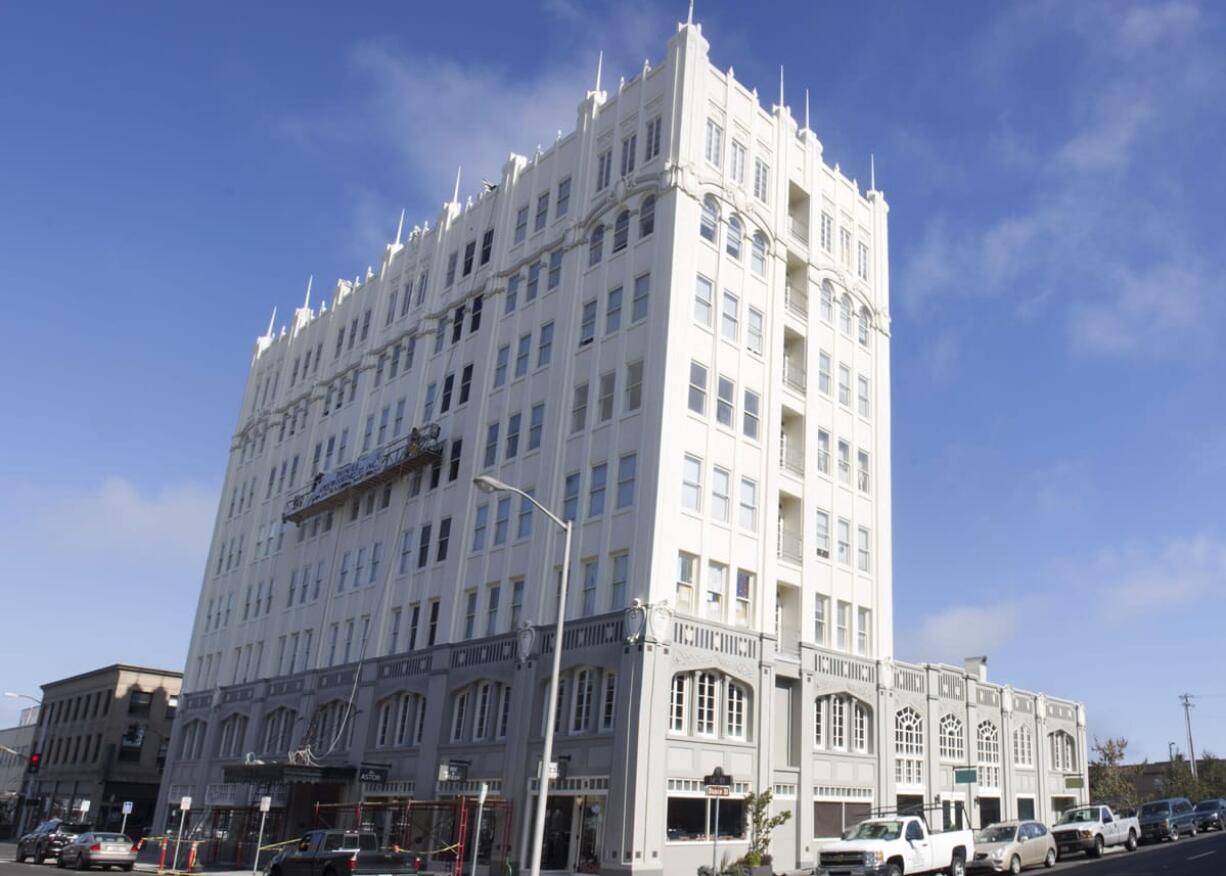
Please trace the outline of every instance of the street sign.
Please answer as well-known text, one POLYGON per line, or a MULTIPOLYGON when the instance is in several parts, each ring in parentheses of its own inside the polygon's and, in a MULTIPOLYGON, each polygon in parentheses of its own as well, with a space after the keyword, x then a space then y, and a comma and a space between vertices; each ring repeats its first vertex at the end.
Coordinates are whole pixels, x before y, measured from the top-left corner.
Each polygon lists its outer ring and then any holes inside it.
POLYGON ((263 796, 260 798, 259 811, 262 813, 266 813, 270 811, 272 799, 271 796, 263 796))
POLYGON ((360 768, 358 776, 361 783, 387 783, 390 773, 390 768, 386 766, 366 764, 362 764, 360 768))
POLYGON ((1080 789, 1084 787, 1084 778, 1081 776, 1065 776, 1065 789, 1080 789))
POLYGON ((712 773, 703 777, 703 782, 704 786, 718 786, 731 787, 733 780, 732 776, 724 773, 722 768, 718 766, 714 768, 712 773))
POLYGON ((977 782, 977 768, 954 769, 954 779, 955 783, 963 783, 969 784, 977 782))
POLYGON ((91 801, 87 799, 82 801, 81 801, 79 809, 82 814, 83 815, 89 812, 91 805, 91 801))
POLYGON ((725 785, 706 785, 705 788, 706 796, 710 798, 715 797, 730 797, 731 788, 725 785))
POLYGON ((184 812, 190 811, 192 802, 191 796, 182 796, 180 803, 180 810, 184 812))
POLYGON ((124 801, 122 805, 122 815, 130 815, 133 810, 133 801, 124 801))

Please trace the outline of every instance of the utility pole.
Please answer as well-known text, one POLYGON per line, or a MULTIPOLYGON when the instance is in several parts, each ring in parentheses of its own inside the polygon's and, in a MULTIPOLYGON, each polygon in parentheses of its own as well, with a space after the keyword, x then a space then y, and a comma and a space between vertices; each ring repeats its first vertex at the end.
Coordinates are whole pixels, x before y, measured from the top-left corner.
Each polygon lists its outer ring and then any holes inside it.
POLYGON ((1185 713, 1185 721, 1188 745, 1189 760, 1190 764, 1192 778, 1197 780, 1197 765, 1190 721, 1190 711, 1194 706, 1191 701, 1195 696, 1184 692, 1179 696, 1185 713))

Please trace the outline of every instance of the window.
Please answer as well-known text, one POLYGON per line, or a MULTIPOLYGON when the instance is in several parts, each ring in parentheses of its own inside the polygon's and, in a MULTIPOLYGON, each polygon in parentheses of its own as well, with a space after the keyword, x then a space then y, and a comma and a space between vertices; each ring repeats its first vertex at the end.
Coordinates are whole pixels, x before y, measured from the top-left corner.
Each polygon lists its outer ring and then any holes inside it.
POLYGON ((530 425, 528 443, 528 451, 539 449, 542 438, 545 409, 545 403, 538 403, 532 407, 530 414, 530 425))
POLYGON ((458 253, 453 251, 448 257, 445 282, 445 287, 449 287, 453 285, 456 273, 458 257, 458 253))
POLYGON ((739 261, 741 257, 743 234, 743 228, 740 218, 734 214, 729 218, 725 247, 726 253, 735 260, 739 261))
POLYGON ((701 512, 702 476, 702 459, 691 455, 685 454, 683 463, 682 505, 686 508, 697 512, 701 512))
POLYGON ((713 285, 711 281, 702 275, 698 275, 696 281, 694 305, 694 317, 695 321, 705 326, 710 326, 712 317, 712 305, 713 285))
POLYGON ((627 413, 637 410, 641 407, 642 397, 643 363, 641 359, 627 364, 625 395, 625 409, 627 413))
POLYGON ((724 338, 733 342, 737 341, 739 334, 739 298, 726 289, 723 294, 723 299, 721 313, 721 333, 724 338))
POLYGON ((509 362, 510 349, 510 345, 503 345, 498 349, 496 357, 496 364, 494 378, 494 388, 502 387, 506 382, 509 362))
POLYGON ((752 606, 755 577, 753 573, 743 569, 737 569, 734 611, 734 616, 733 620, 736 625, 745 627, 750 625, 752 621, 752 606))
POLYGON ((529 367, 529 359, 531 347, 531 333, 520 336, 516 353, 514 377, 518 379, 526 375, 529 367))
POLYGON ((640 207, 639 216, 639 233, 640 239, 644 238, 650 235, 654 232, 654 220, 656 201, 655 195, 648 195, 643 200, 640 207))
POLYGON ((753 195, 760 201, 764 203, 768 202, 769 198, 769 167, 765 162, 760 159, 755 159, 754 165, 754 176, 753 195))
POLYGON ((606 228, 603 224, 598 224, 591 231, 588 239, 589 253, 589 267, 593 266, 599 263, 603 256, 603 249, 606 228))
POLYGON ((628 210, 623 210, 617 217, 615 221, 613 235, 613 240, 611 252, 615 254, 624 250, 628 244, 630 224, 630 214, 628 210))
POLYGON ((555 217, 561 217, 567 214, 569 207, 569 201, 571 189, 571 179, 569 176, 558 182, 555 209, 555 217))
POLYGON ((547 281, 547 288, 551 290, 560 286, 561 281, 563 254, 562 250, 558 249, 550 253, 548 274, 547 281))
POLYGON ((818 366, 818 384, 819 392, 828 397, 831 393, 832 365, 832 360, 830 354, 824 351, 819 351, 818 366))
POLYGON ((852 327, 852 306, 850 296, 845 292, 839 301, 839 321, 841 333, 845 336, 850 336, 852 327))
POLYGON ((749 529, 756 529, 757 500, 757 481, 742 476, 740 488, 738 523, 744 528, 749 529))
POLYGON ((828 253, 832 252, 833 240, 833 216, 827 212, 823 211, 820 218, 820 240, 821 248, 828 253))
POLYGON ((746 346, 750 352, 760 356, 763 351, 764 318, 762 312, 750 306, 747 313, 746 346))
POLYGON ((606 335, 611 334, 620 329, 621 325, 622 304, 623 292, 620 286, 609 291, 606 302, 606 324, 605 331, 606 335))
POLYGON ((846 364, 840 363, 838 367, 838 400, 841 405, 846 406, 850 406, 850 392, 851 370, 846 364))
POLYGON ((747 692, 743 686, 729 681, 726 692, 725 731, 725 738, 745 739, 745 727, 747 692))
POLYGON ((474 590, 468 592, 466 596, 465 609, 465 618, 463 636, 465 640, 472 639, 475 634, 475 629, 478 593, 474 590))
POLYGON ((732 180, 739 184, 743 184, 745 179, 745 171, 747 152, 746 147, 738 141, 734 139, 730 142, 729 155, 729 172, 732 180))
POLYGON ((868 348, 870 341, 870 316, 867 308, 861 307, 858 315, 857 328, 858 341, 862 347, 868 348))
POLYGON ((727 567, 723 564, 712 561, 708 562, 704 617, 717 622, 724 622, 724 599, 727 588, 727 567))
POLYGON ((598 406, 600 423, 606 422, 612 419, 614 411, 614 407, 616 384, 616 371, 610 371, 600 375, 598 406))
POLYGON ((923 758, 924 748, 922 719, 917 711, 909 706, 897 711, 895 722, 895 780, 897 784, 918 785, 923 784, 923 758))
POLYGON ((822 281, 820 288, 820 314, 823 321, 830 323, 833 321, 833 287, 830 281, 827 279, 822 281))
POLYGON ((485 467, 490 467, 496 464, 497 460, 497 452, 499 437, 499 423, 495 422, 487 425, 487 436, 483 463, 485 467))
POLYGON ((1034 763, 1033 734, 1029 726, 1023 725, 1014 730, 1013 737, 1014 763, 1018 766, 1032 767, 1034 763))
POLYGON ((849 228, 844 226, 839 228, 840 250, 839 254, 840 260, 844 267, 851 268, 851 250, 852 234, 849 228))
POLYGON ((417 568, 423 568, 428 564, 429 548, 431 537, 431 524, 426 524, 421 527, 419 535, 418 552, 418 559, 417 568))
POLYGON ((836 607, 836 646, 839 650, 846 651, 850 650, 850 638, 851 604, 844 601, 838 601, 836 607))
MULTIPOLYGON (((517 539, 523 539, 531 536, 533 504, 527 497, 521 497, 518 516, 517 531, 517 539)), ((530 497, 535 492, 532 488, 526 491, 530 497)))
POLYGON ((730 508, 731 473, 727 470, 715 465, 713 469, 711 487, 712 496, 711 513, 714 519, 727 522, 730 508))
POLYGON ((481 247, 480 264, 484 265, 489 262, 492 254, 492 247, 494 236, 493 228, 486 230, 483 236, 481 247))
POLYGON ((632 322, 638 322, 646 318, 648 314, 650 283, 650 274, 644 274, 635 279, 632 307, 632 322))
POLYGON ((760 232, 755 232, 752 242, 751 251, 751 269, 753 273, 759 276, 764 276, 765 274, 767 247, 767 242, 765 236, 760 232))
POLYGON ((838 527, 838 542, 837 547, 838 551, 837 556, 839 562, 846 565, 850 565, 850 525, 849 521, 843 518, 839 518, 837 523, 838 527))
POLYGON ((861 492, 868 493, 870 490, 870 472, 869 455, 867 451, 862 450, 858 450, 857 455, 857 480, 858 488, 861 492))
POLYGON ((870 532, 868 528, 861 526, 858 529, 857 556, 857 567, 859 571, 866 572, 870 572, 870 532))
POLYGON ((670 709, 669 732, 684 734, 687 730, 687 723, 688 711, 687 706, 689 679, 688 675, 679 673, 673 676, 670 694, 670 709))
POLYGON ((583 569, 581 603, 583 616, 590 616, 595 613, 596 599, 596 592, 598 580, 598 560, 584 560, 583 569))
POLYGON ((554 323, 550 321, 541 326, 538 339, 538 355, 537 368, 550 365, 552 357, 552 344, 554 332, 554 323))
POLYGON ((477 703, 474 717, 473 740, 486 739, 490 729, 490 717, 494 686, 488 682, 482 682, 477 689, 477 703))
POLYGON ((517 210, 515 227, 514 232, 514 243, 518 244, 525 240, 527 231, 529 207, 523 206, 517 210))
POLYGON ((612 149, 607 149, 600 153, 598 157, 595 190, 599 193, 609 186, 611 177, 612 159, 612 149))
POLYGON ((661 146, 662 118, 658 116, 648 121, 646 126, 645 137, 644 161, 646 162, 659 155, 661 146))
POLYGON ((450 741, 454 743, 462 740, 465 723, 467 715, 469 692, 466 690, 457 695, 454 703, 450 735, 450 741))
POLYGON ((472 542, 472 552, 484 550, 488 519, 489 508, 488 504, 480 504, 475 511, 474 526, 472 542))
POLYGON ((678 561, 678 573, 675 591, 676 595, 677 611, 692 614, 694 610, 694 591, 696 584, 695 580, 698 558, 680 551, 678 561))
POLYGON ((522 418, 522 413, 516 413, 509 416, 504 457, 508 460, 512 459, 518 455, 518 447, 522 418))
POLYGON ((611 592, 610 607, 615 610, 626 606, 626 592, 628 573, 628 554, 623 553, 613 555, 612 560, 611 592))
POLYGON ((857 380, 857 410, 860 416, 866 417, 870 417, 870 386, 868 377, 864 375, 858 375, 857 380))
POLYGON ((866 608, 859 608, 857 611, 857 653, 861 655, 869 655, 872 645, 871 624, 871 610, 866 608))
POLYGON ((471 363, 464 366, 462 371, 458 404, 463 405, 469 400, 474 366, 471 363))
POLYGON ((823 646, 827 645, 829 616, 829 598, 822 595, 816 595, 814 605, 814 640, 816 644, 823 646))
POLYGON ((462 276, 467 276, 472 272, 475 256, 476 240, 467 242, 464 250, 462 272, 462 276))
POLYGON ((574 692, 571 720, 571 733, 577 733, 588 732, 591 728, 595 681, 595 672, 588 669, 580 669, 575 673, 574 692))
POLYGON ((717 168, 721 166, 721 162, 723 138, 723 131, 722 126, 712 119, 707 119, 706 124, 704 153, 706 160, 717 168))
POLYGON ((690 410, 701 415, 705 415, 705 408, 707 393, 707 368, 700 363, 692 361, 690 371, 690 381, 688 397, 688 406, 690 410))
POLYGON ((621 148, 621 175, 624 176, 633 172, 635 168, 635 163, 637 155, 637 133, 633 133, 622 139, 621 148))
POLYGON ((606 670, 604 674, 599 728, 601 732, 613 731, 615 716, 617 681, 616 673, 606 670))
POLYGON ((948 714, 942 717, 939 723, 939 754, 941 759, 961 763, 965 758, 965 741, 962 721, 954 715, 948 714))
POLYGON ((441 519, 439 526, 436 561, 441 562, 446 560, 449 542, 451 523, 451 517, 441 519))
POLYGON ((539 289, 539 279, 543 264, 538 262, 529 267, 527 284, 525 294, 525 301, 530 302, 534 301, 538 295, 539 289))
POLYGON ((977 752, 978 782, 981 787, 996 788, 1000 787, 1000 741, 998 728, 989 721, 985 720, 977 726, 977 752))
POLYGON ((616 508, 621 509, 629 507, 633 504, 634 492, 637 469, 637 453, 631 453, 620 457, 618 464, 616 508))
POLYGON ((717 423, 733 429, 734 417, 735 393, 735 382, 721 374, 717 381, 717 406, 716 413, 717 423))
POLYGON ((1053 770, 1066 773, 1075 772, 1077 768, 1075 753, 1075 743, 1071 735, 1063 731, 1058 731, 1050 735, 1051 751, 1051 766, 1053 770))
POLYGON ((744 389, 743 433, 746 437, 755 440, 759 438, 760 414, 760 394, 748 389, 744 389))
POLYGON ((566 476, 564 488, 563 519, 570 521, 577 519, 581 476, 577 471, 566 476))
POLYGON ((867 281, 869 278, 869 247, 861 241, 858 245, 858 251, 857 272, 860 279, 867 281))
POLYGON ((550 196, 549 192, 545 192, 538 196, 534 221, 534 232, 539 232, 545 228, 547 221, 550 196))
POLYGON ((520 579, 512 582, 512 598, 511 607, 510 628, 514 630, 518 629, 522 615, 524 581, 520 579))
POLYGON ((703 199, 700 223, 700 237, 712 243, 717 243, 717 228, 719 220, 719 208, 714 196, 708 195, 703 199))
POLYGON ((696 675, 695 694, 694 732, 698 735, 716 736, 716 719, 718 704, 718 681, 716 676, 712 673, 701 672, 696 675))
MULTIPOLYGON (((446 413, 450 408, 454 384, 454 374, 446 374, 444 381, 442 393, 440 400, 440 413, 446 413)), ((383 412, 386 416, 386 407, 383 412)))
POLYGON ((602 463, 592 467, 589 482, 589 504, 588 517, 594 517, 601 515, 604 511, 608 469, 607 463, 602 463))
POLYGON ((849 485, 851 481, 850 452, 850 446, 847 441, 840 439, 837 444, 838 452, 838 476, 840 482, 849 485))
POLYGON ((579 346, 581 347, 590 344, 594 340, 597 314, 597 301, 593 299, 584 303, 581 313, 581 320, 579 346))
POLYGON ((582 431, 586 426, 586 419, 589 390, 589 384, 585 382, 575 387, 573 395, 571 430, 572 434, 582 431))

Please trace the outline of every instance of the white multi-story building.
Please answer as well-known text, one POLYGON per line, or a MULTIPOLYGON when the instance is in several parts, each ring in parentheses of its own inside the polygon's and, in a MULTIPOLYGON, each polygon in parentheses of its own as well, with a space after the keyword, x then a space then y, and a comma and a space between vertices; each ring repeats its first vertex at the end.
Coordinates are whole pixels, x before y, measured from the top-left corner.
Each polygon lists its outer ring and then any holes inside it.
POLYGON ((315 803, 449 799, 487 783, 512 825, 501 842, 514 861, 527 857, 563 547, 555 527, 518 498, 476 491, 472 477, 485 473, 522 488, 575 523, 555 752, 562 774, 549 790, 545 868, 565 872, 688 872, 711 857, 711 810, 700 781, 718 765, 734 780, 719 817, 720 843, 734 856, 745 851, 744 794, 769 789, 795 817, 774 835, 775 869, 814 861, 818 842, 876 806, 923 804, 943 808, 947 820, 1050 815, 1083 794, 1067 777, 1084 775, 1084 717, 1080 706, 987 683, 983 662, 962 668, 894 663, 892 645, 890 320, 886 201, 826 163, 816 134, 711 64, 699 26, 680 25, 662 60, 609 93, 596 88, 579 103, 575 129, 542 154, 509 157, 498 184, 467 203, 445 203, 435 222, 388 246, 377 271, 337 285, 328 303, 298 308, 288 329, 256 341, 192 634, 181 713, 163 787, 163 805, 193 795, 193 818, 229 822, 262 783, 286 834, 306 825, 315 803), (956 767, 977 767, 977 784, 955 784, 956 767))

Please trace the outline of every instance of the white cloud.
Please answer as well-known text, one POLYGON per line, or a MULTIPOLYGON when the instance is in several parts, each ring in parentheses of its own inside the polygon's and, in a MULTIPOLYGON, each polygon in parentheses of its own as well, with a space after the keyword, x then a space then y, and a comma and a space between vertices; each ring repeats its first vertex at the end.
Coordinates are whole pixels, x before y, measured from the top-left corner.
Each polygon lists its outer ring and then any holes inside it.
POLYGON ((946 607, 919 619, 918 623, 898 624, 898 651, 903 659, 925 662, 945 662, 959 665, 968 656, 989 655, 1001 649, 1017 635, 1024 626, 1023 607, 1019 602, 1011 600, 994 604, 961 604, 946 607))
POLYGON ((1160 264, 1139 273, 1122 271, 1116 276, 1113 290, 1108 297, 1074 307, 1070 328, 1073 347, 1080 352, 1115 354, 1142 352, 1156 353, 1200 343, 1205 340, 1208 329, 1204 318, 1209 281, 1196 270, 1181 264, 1160 264))
POLYGON ((1091 563, 1082 587, 1092 594, 1098 613, 1107 621, 1120 624, 1134 622, 1141 614, 1151 620, 1166 613, 1186 612, 1190 606, 1199 605, 1208 610, 1220 611, 1220 607, 1211 607, 1226 595, 1226 541, 1206 535, 1174 538, 1159 546, 1146 548, 1133 547, 1104 550, 1091 563))

